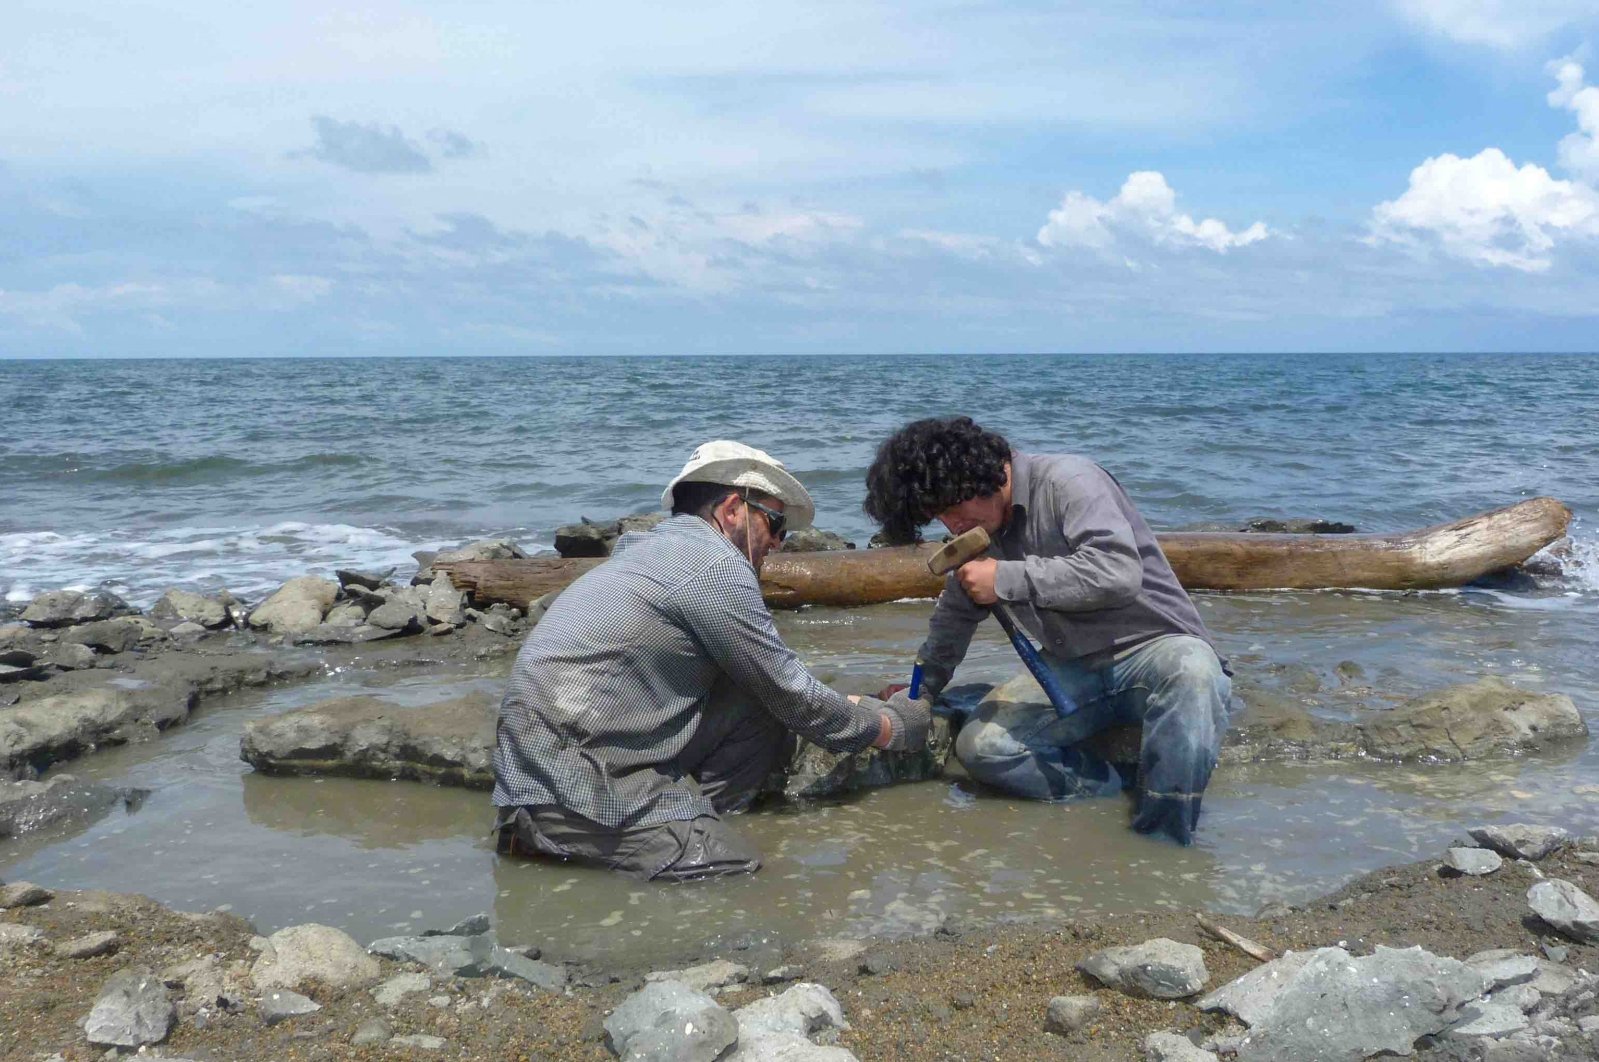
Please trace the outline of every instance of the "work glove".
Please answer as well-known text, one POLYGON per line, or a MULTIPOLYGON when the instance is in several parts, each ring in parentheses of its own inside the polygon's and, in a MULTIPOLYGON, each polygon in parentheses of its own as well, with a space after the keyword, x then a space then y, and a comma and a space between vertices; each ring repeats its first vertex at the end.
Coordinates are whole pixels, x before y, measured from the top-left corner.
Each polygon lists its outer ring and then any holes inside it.
POLYGON ((902 690, 893 694, 885 703, 883 711, 890 717, 891 733, 889 742, 884 748, 893 751, 917 751, 926 745, 932 718, 932 700, 925 698, 911 699, 906 691, 902 690))

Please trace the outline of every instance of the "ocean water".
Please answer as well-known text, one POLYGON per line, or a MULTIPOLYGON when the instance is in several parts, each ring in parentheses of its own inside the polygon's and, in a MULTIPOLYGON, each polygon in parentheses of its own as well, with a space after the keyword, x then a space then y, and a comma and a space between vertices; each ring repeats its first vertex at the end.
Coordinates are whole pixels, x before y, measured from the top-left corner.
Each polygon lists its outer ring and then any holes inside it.
MULTIPOLYGON (((1599 355, 1374 355, 407 359, 0 362, 0 600, 22 601, 45 589, 105 585, 144 605, 171 585, 257 595, 298 574, 410 565, 410 552, 508 534, 530 549, 548 547, 559 524, 656 508, 660 489, 699 441, 731 436, 782 458, 816 495, 819 524, 863 543, 874 530, 860 510, 863 474, 878 441, 899 423, 922 415, 967 412, 1025 449, 1085 453, 1120 477, 1157 529, 1261 515, 1310 515, 1349 520, 1364 530, 1396 530, 1444 521, 1544 493, 1561 498, 1576 512, 1575 558, 1592 558, 1599 507, 1599 447, 1592 430, 1599 399, 1599 355)), ((1574 592, 1595 585, 1572 566, 1574 592)))

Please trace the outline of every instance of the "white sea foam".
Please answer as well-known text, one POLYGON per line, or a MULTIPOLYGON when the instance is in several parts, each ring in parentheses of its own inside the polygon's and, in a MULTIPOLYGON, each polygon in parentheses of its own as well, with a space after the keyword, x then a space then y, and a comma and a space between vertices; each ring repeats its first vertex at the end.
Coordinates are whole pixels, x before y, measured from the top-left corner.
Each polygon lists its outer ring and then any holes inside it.
MULTIPOLYGON (((330 576, 339 567, 382 571, 395 566, 402 576, 414 568, 413 551, 452 548, 460 541, 412 538, 390 528, 288 521, 261 527, 196 526, 154 530, 75 534, 41 531, 0 534, 0 597, 11 603, 27 601, 45 590, 104 586, 145 607, 171 587, 208 591, 225 588, 247 599, 272 590, 290 577, 307 574, 330 576)), ((528 534, 513 534, 528 549, 540 548, 528 534)))

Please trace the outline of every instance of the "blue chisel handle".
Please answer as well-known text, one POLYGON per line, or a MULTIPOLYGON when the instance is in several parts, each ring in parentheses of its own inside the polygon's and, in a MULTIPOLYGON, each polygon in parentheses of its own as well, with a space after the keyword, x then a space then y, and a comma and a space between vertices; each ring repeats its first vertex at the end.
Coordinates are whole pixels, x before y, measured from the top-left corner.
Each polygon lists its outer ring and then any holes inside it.
POLYGON ((911 700, 919 699, 923 680, 923 662, 918 659, 914 664, 908 689, 908 695, 911 700))

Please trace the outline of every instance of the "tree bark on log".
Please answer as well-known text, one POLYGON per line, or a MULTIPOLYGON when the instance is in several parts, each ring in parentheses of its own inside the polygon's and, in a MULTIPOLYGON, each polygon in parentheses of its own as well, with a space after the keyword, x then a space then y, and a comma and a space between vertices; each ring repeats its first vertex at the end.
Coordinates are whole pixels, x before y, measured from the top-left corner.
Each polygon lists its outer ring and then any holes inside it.
MULTIPOLYGON (((1454 587, 1520 563, 1564 534, 1572 515, 1557 499, 1542 497, 1427 529, 1391 534, 1310 535, 1215 532, 1166 532, 1156 536, 1182 585, 1191 590, 1328 589, 1353 588, 1396 590, 1454 587)), ((771 553, 760 576, 765 599, 773 607, 791 608, 806 605, 848 607, 938 595, 944 582, 927 571, 926 559, 938 546, 926 543, 916 546, 809 553, 771 553)), ((456 587, 470 591, 478 608, 500 601, 523 608, 549 592, 559 590, 600 562, 600 558, 535 557, 521 560, 466 561, 435 564, 435 569, 448 572, 456 587)))

